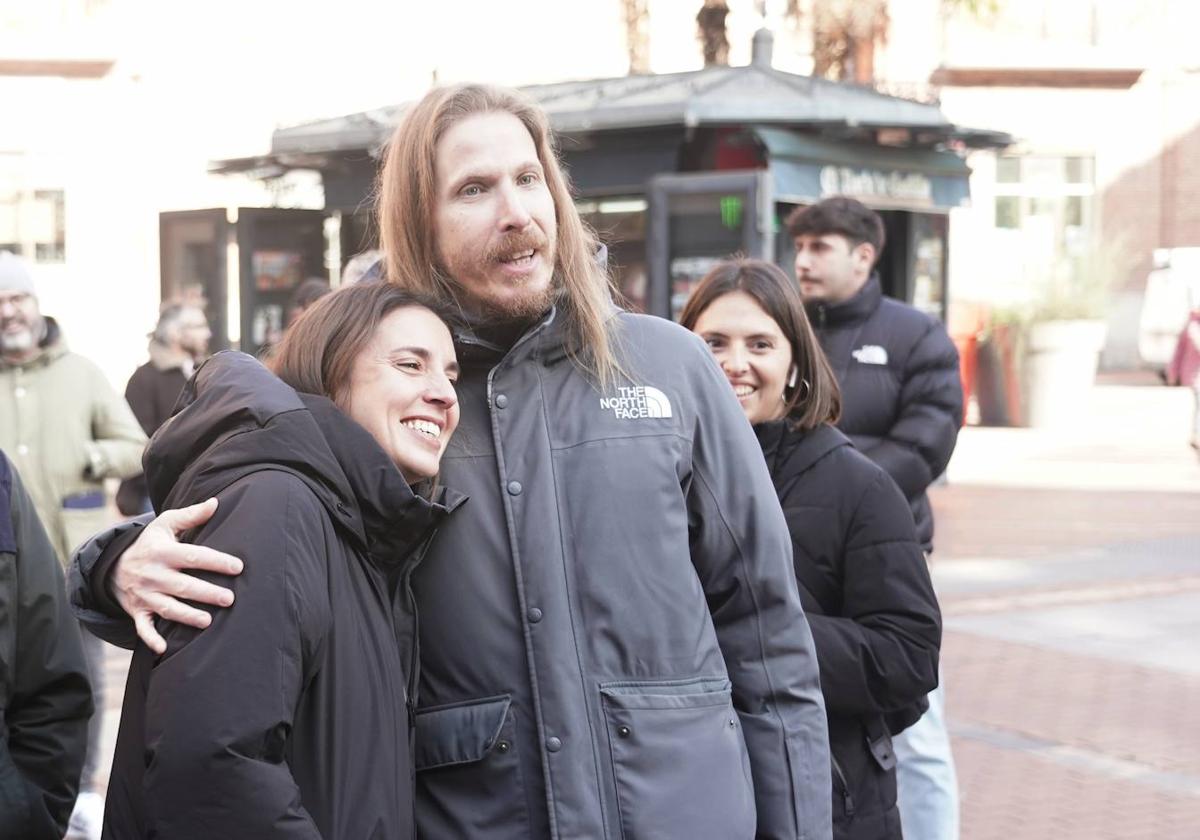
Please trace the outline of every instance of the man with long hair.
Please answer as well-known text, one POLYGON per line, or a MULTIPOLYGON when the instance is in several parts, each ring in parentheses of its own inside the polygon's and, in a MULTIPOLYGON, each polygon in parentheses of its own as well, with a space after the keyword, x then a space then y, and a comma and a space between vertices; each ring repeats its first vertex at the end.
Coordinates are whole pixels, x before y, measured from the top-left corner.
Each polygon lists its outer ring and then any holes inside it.
MULTIPOLYGON (((378 188, 385 280, 453 302, 466 325, 458 332, 460 427, 443 460, 439 480, 471 497, 399 592, 419 609, 420 686, 414 705, 418 835, 433 838, 654 837, 721 840, 830 837, 829 748, 812 638, 795 588, 788 532, 751 429, 704 343, 673 323, 616 309, 595 238, 579 220, 542 111, 515 92, 480 85, 436 89, 411 108, 388 146, 378 188)), ((152 612, 191 624, 192 609, 162 595, 199 599, 185 577, 162 572, 185 567, 223 571, 229 559, 173 544, 170 519, 150 526, 110 574, 116 598, 147 636, 152 612)), ((127 539, 82 554, 81 569, 101 581, 127 539)))

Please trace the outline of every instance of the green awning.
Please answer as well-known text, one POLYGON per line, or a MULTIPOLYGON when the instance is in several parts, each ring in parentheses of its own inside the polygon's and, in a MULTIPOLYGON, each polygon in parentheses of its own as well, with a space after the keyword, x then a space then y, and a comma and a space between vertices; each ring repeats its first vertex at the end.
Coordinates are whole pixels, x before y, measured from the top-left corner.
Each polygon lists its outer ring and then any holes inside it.
POLYGON ((810 203, 835 195, 848 195, 877 208, 946 211, 969 203, 969 168, 961 157, 951 152, 923 149, 871 145, 820 138, 787 129, 760 126, 752 129, 766 149, 777 200, 798 203, 810 203))

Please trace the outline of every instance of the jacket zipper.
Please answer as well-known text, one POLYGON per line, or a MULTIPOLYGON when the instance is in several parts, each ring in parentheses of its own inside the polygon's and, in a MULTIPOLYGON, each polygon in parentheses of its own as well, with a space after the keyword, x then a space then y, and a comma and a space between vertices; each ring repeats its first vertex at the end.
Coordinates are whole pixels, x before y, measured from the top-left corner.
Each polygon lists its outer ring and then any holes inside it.
POLYGON ((845 776, 835 756, 830 755, 832 766, 843 800, 844 810, 847 817, 852 817, 854 814, 854 807, 852 799, 845 776))
POLYGON ((412 570, 405 572, 403 584, 407 601, 412 614, 413 630, 412 641, 410 647, 411 662, 406 703, 408 710, 410 733, 415 730, 415 723, 420 670, 419 635, 419 616, 415 596, 412 590, 411 582, 412 570))

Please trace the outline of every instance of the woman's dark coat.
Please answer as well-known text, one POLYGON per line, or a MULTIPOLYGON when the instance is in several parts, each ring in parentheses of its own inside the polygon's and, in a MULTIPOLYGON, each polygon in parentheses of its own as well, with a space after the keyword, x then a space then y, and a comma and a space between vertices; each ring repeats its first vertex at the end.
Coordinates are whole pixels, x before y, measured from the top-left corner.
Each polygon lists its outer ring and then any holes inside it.
POLYGON ((789 429, 784 420, 755 426, 792 536, 794 562, 801 599, 813 633, 829 725, 830 748, 833 761, 834 840, 881 840, 901 837, 890 736, 917 719, 924 696, 936 686, 941 627, 939 610, 908 506, 896 485, 882 469, 857 451, 841 431, 826 425, 805 433, 789 429))
POLYGON ((245 354, 221 353, 200 368, 181 398, 182 410, 157 433, 144 460, 151 498, 159 511, 218 497, 219 509, 190 539, 244 559, 245 571, 232 582, 236 601, 230 609, 210 610, 214 619, 205 631, 160 622, 169 649, 160 657, 139 645, 130 672, 105 816, 105 838, 413 838, 409 689, 416 652, 397 640, 414 638, 414 615, 405 607, 415 548, 424 542, 445 509, 416 497, 372 437, 324 398, 297 394, 245 354))

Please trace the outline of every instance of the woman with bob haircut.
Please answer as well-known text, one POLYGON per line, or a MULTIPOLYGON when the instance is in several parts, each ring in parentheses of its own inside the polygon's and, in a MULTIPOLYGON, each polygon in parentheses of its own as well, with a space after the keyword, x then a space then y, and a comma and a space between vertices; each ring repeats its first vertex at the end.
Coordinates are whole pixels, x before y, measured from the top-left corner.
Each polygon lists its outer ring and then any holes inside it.
MULTIPOLYGON (((432 500, 413 490, 435 476, 443 451, 459 420, 455 388, 458 366, 449 328, 436 306, 390 284, 348 286, 321 299, 298 320, 275 351, 270 370, 248 355, 224 351, 203 364, 186 387, 174 415, 153 438, 143 463, 155 510, 212 502, 216 514, 184 539, 245 559, 245 569, 231 582, 236 600, 229 609, 207 608, 210 624, 202 631, 174 621, 159 621, 164 650, 138 644, 129 674, 105 817, 105 838, 414 838, 410 710, 416 704, 416 627, 409 578, 438 522, 456 505, 443 490, 432 500)), ((211 585, 212 575, 196 574, 195 593, 211 585)))
POLYGON ((797 584, 813 635, 828 719, 833 778, 834 837, 838 840, 899 840, 901 834, 891 737, 919 718, 924 696, 936 686, 941 627, 939 610, 907 502, 888 474, 855 449, 847 437, 834 427, 841 410, 837 382, 808 321, 795 284, 775 265, 758 259, 722 261, 703 278, 685 305, 680 322, 705 340, 729 381, 758 438, 791 533, 797 584))

